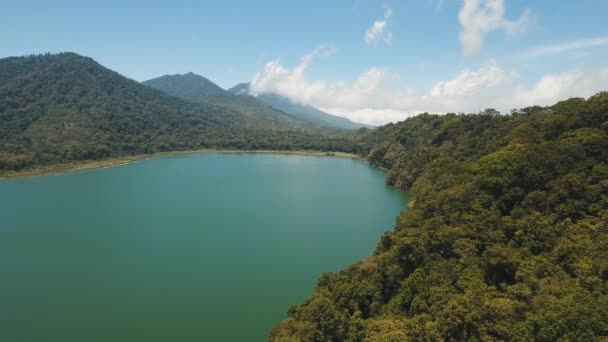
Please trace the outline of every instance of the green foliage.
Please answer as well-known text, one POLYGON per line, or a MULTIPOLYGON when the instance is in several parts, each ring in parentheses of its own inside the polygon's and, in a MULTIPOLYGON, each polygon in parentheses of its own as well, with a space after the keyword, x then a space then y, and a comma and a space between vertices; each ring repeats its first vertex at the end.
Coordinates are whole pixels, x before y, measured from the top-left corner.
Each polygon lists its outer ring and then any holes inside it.
POLYGON ((97 160, 111 157, 169 151, 206 148, 255 149, 274 149, 279 150, 296 149, 356 152, 357 148, 353 142, 353 137, 342 132, 319 130, 264 105, 256 107, 243 104, 227 105, 221 101, 195 103, 171 96, 128 79, 101 66, 91 59, 70 53, 0 59, 0 170, 14 170, 81 160, 97 160), (245 112, 244 107, 255 109, 245 112))
POLYGON ((209 80, 193 73, 188 73, 183 75, 167 75, 142 82, 143 84, 166 93, 170 95, 186 99, 196 98, 196 97, 212 95, 226 95, 228 92, 209 80))
MULTIPOLYGON (((307 341, 434 341, 438 340, 479 341, 499 340, 590 341, 608 337, 608 129, 608 93, 601 93, 588 99, 571 99, 546 108, 534 107, 514 111, 509 115, 497 115, 491 109, 476 115, 422 115, 363 134, 358 141, 372 164, 388 169, 387 182, 411 192, 412 204, 398 217, 395 229, 382 237, 373 256, 340 272, 323 275, 311 299, 291 310, 287 321, 276 328, 275 333, 289 328, 291 338, 307 341)), ((277 335, 270 335, 274 341, 284 341, 277 335)))
POLYGON ((271 341, 330 341, 541 340, 594 340, 608 337, 608 93, 600 93, 590 98, 565 100, 551 107, 528 107, 503 116, 490 109, 475 115, 452 114, 438 115, 424 114, 373 130, 361 129, 350 133, 318 129, 293 118, 273 111, 249 97, 216 94, 196 102, 176 98, 126 78, 74 53, 0 59, 0 170, 15 170, 47 164, 184 149, 213 148, 341 151, 363 153, 373 165, 387 169, 387 183, 412 192, 410 207, 398 217, 394 231, 383 234, 373 256, 337 273, 323 274, 313 295, 307 301, 290 309, 288 319, 271 331, 271 341))

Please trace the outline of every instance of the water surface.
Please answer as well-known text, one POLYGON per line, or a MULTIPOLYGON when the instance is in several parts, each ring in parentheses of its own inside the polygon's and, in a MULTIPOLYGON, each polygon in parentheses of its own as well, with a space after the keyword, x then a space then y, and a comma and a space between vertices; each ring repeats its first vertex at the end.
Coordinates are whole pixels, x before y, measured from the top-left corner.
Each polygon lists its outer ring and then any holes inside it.
POLYGON ((394 219, 406 204, 405 194, 384 185, 384 173, 358 160, 309 156, 244 154, 240 155, 195 155, 159 158, 113 168, 0 182, 0 341, 265 341, 272 326, 284 318, 289 305, 300 302, 309 295, 322 272, 335 271, 371 253, 380 235, 393 227, 394 219))

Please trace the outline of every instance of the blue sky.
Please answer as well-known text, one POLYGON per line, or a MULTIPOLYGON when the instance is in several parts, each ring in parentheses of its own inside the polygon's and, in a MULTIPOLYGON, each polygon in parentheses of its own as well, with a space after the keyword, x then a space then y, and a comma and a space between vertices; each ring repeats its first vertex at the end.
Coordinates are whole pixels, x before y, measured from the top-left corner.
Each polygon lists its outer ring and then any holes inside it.
POLYGON ((494 107, 504 110, 536 103, 547 104, 568 96, 588 96, 608 86, 608 26, 605 22, 608 0, 546 1, 497 0, 305 1, 20 1, 2 0, 0 15, 0 57, 49 52, 71 51, 91 57, 106 66, 139 81, 167 74, 194 72, 205 76, 225 87, 253 79, 256 92, 277 92, 300 102, 310 103, 334 113, 369 123, 381 123, 398 120, 420 111, 448 112, 477 111, 487 107, 494 107))

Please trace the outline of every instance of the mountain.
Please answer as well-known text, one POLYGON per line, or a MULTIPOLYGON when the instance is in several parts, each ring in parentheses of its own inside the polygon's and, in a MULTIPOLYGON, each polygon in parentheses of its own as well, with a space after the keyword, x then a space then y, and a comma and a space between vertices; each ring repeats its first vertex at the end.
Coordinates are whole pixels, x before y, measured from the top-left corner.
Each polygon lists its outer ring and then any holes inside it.
POLYGON ((250 93, 249 84, 250 83, 240 83, 235 86, 227 90, 230 92, 237 95, 246 95, 250 93))
MULTIPOLYGON (((303 122, 281 113, 258 116, 234 107, 207 103, 197 103, 174 97, 129 79, 100 65, 92 59, 73 53, 62 53, 0 59, 0 170, 17 170, 45 164, 62 163, 80 160, 103 159, 116 156, 210 147, 246 149, 314 149, 325 150, 346 147, 351 143, 345 137, 330 137, 303 122)), ((217 88, 190 75, 185 77, 200 90, 217 93, 217 88)))
POLYGON ((345 118, 326 113, 312 106, 299 104, 279 95, 273 94, 262 94, 255 97, 251 96, 248 83, 242 83, 226 91, 205 77, 191 73, 180 75, 167 75, 142 82, 143 84, 166 93, 170 95, 197 102, 224 106, 248 114, 252 121, 261 118, 273 121, 275 125, 285 120, 284 124, 295 125, 303 121, 315 127, 338 129, 356 129, 369 126, 353 122, 345 118))
POLYGON ((277 94, 268 94, 259 94, 257 98, 277 109, 281 110, 294 116, 300 119, 321 127, 328 127, 348 129, 370 128, 372 126, 354 122, 346 118, 330 114, 320 110, 310 105, 300 104, 277 94))
POLYGON ((550 107, 529 107, 504 116, 490 111, 479 114, 420 115, 367 132, 358 142, 367 146, 369 163, 388 170, 387 182, 410 192, 408 208, 397 218, 394 229, 380 237, 373 255, 336 273, 321 274, 315 292, 300 305, 290 307, 287 319, 272 331, 270 341, 596 341, 608 337, 608 91, 586 99, 576 98, 560 102, 550 107))
POLYGON ((221 106, 242 113, 247 119, 258 127, 265 127, 269 126, 280 127, 286 126, 288 127, 312 130, 316 129, 313 125, 296 117, 292 116, 269 105, 250 95, 243 95, 237 96, 230 93, 225 94, 202 96, 190 100, 200 103, 221 106))
MULTIPOLYGON (((314 125, 321 127, 327 127, 343 129, 348 129, 371 128, 371 126, 353 122, 346 118, 330 114, 320 110, 314 106, 301 104, 295 102, 287 98, 277 94, 266 93, 264 94, 258 94, 256 97, 265 103, 275 108, 314 125)), ((239 95, 250 94, 249 83, 241 83, 227 90, 232 93, 239 95)))
POLYGON ((216 95, 226 95, 231 94, 206 78, 191 72, 183 75, 166 75, 142 82, 142 84, 146 85, 164 92, 170 95, 186 99, 190 99, 203 96, 216 95))
POLYGON ((273 107, 268 105, 256 98, 246 94, 237 96, 230 92, 223 89, 203 76, 198 75, 191 73, 181 75, 167 75, 142 82, 142 84, 180 98, 202 104, 220 106, 241 113, 248 121, 253 126, 262 128, 266 127, 268 128, 273 127, 278 128, 283 127, 309 129, 314 128, 308 122, 292 116, 273 107))

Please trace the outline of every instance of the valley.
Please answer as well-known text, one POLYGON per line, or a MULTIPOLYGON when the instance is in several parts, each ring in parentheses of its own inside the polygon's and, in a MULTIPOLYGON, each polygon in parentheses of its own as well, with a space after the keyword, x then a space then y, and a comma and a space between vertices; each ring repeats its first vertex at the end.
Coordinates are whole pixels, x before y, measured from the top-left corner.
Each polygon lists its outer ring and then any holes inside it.
POLYGON ((423 113, 377 127, 337 127, 329 113, 266 95, 243 93, 245 85, 230 92, 195 74, 174 75, 139 83, 73 52, 0 59, 0 176, 3 258, 4 298, 15 321, 1 328, 7 340, 39 340, 44 336, 55 336, 54 340, 83 340, 90 329, 98 331, 97 340, 119 339, 140 340, 200 337, 230 341, 245 338, 235 326, 254 332, 255 340, 286 341, 536 340, 591 340, 608 336, 608 92, 566 99, 547 106, 529 106, 502 113, 492 108, 475 113, 423 113), (277 261, 288 278, 269 271, 277 261), (68 301, 72 311, 53 311, 68 301), (256 316, 239 317, 254 307, 256 316), (143 285, 149 286, 141 298, 138 294, 143 285), (22 177, 51 174, 55 177, 22 177))

